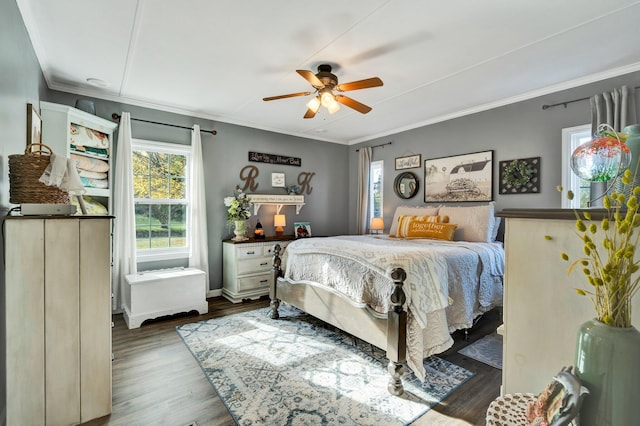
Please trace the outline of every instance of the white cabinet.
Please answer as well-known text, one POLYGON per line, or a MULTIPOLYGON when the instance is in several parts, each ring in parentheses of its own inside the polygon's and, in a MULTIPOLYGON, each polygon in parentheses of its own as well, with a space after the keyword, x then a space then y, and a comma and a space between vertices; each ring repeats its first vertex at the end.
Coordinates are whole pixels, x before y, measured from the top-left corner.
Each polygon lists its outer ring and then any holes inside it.
POLYGON ((112 158, 114 153, 112 144, 114 132, 118 124, 69 106, 41 101, 40 106, 43 123, 42 138, 42 143, 48 146, 58 155, 73 156, 78 160, 78 168, 86 190, 86 195, 91 197, 105 206, 108 212, 112 212, 111 194, 113 183, 113 165, 112 158))
POLYGON ((223 296, 234 303, 238 303, 246 299, 256 299, 269 293, 269 289, 273 279, 272 263, 273 259, 273 248, 277 243, 284 249, 290 240, 269 238, 264 241, 251 240, 242 242, 236 242, 229 240, 223 241, 223 296))
MULTIPOLYGON (((575 215, 572 210, 547 209, 533 210, 507 209, 499 214, 506 218, 505 237, 506 268, 505 273, 502 393, 540 392, 563 366, 574 365, 575 344, 578 327, 583 323, 595 317, 595 311, 589 298, 577 295, 574 289, 584 287, 586 280, 579 268, 568 276, 569 263, 561 259, 560 254, 565 251, 573 260, 583 256, 583 245, 575 233, 575 215), (551 236, 552 240, 545 239, 545 235, 551 236)), ((632 312, 640 312, 640 297, 636 296, 632 302, 632 312)), ((635 315, 633 321, 635 327, 640 329, 640 315, 635 315)), ((597 211, 592 211, 592 216, 596 218, 597 211)))
POLYGON ((111 413, 111 320, 110 297, 110 217, 62 217, 48 218, 32 216, 28 217, 8 217, 5 221, 5 301, 6 323, 6 425, 68 425, 82 423, 111 413))

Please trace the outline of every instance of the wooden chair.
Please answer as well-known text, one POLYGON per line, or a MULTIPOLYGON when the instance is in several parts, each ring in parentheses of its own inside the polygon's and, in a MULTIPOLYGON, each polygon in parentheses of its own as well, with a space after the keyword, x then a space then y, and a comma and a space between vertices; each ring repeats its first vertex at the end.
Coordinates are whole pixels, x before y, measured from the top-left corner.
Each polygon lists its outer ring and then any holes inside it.
POLYGON ((583 399, 589 392, 572 372, 572 367, 565 367, 557 374, 543 392, 538 395, 527 393, 508 394, 497 398, 490 403, 486 416, 486 426, 538 426, 546 424, 550 426, 566 426, 570 424, 579 426, 579 414, 583 399))

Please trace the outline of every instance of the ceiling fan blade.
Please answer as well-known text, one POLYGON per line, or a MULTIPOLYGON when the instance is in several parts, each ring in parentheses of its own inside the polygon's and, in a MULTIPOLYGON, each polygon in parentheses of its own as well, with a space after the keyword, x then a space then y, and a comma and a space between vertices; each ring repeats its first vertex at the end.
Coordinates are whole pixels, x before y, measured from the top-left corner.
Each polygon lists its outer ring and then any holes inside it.
POLYGON ((316 114, 312 109, 307 109, 307 110, 303 118, 306 119, 314 118, 316 114))
POLYGON ((282 99, 286 98, 302 96, 306 96, 311 94, 314 92, 300 92, 296 93, 288 94, 276 96, 263 98, 263 101, 268 101, 282 99))
POLYGON ((296 70, 296 72, 308 81, 313 86, 316 88, 320 89, 325 87, 324 83, 312 72, 308 70, 296 70))
POLYGON ((353 99, 349 97, 341 95, 335 95, 336 101, 359 112, 363 114, 370 112, 372 108, 353 99))
POLYGON ((370 78, 346 83, 337 85, 335 89, 342 92, 362 89, 381 86, 384 84, 381 79, 377 77, 370 78))

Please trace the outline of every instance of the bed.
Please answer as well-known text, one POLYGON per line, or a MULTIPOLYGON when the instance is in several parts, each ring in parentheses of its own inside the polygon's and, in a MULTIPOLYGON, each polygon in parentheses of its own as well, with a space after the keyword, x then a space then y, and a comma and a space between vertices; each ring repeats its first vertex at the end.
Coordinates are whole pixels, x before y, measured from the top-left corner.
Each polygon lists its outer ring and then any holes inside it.
POLYGON ((390 362, 388 368, 390 375, 389 392, 395 395, 403 394, 402 378, 404 362, 420 379, 424 380, 423 358, 448 350, 453 344, 451 333, 456 330, 470 328, 478 316, 502 304, 502 283, 504 264, 504 251, 501 242, 495 241, 500 221, 494 217, 494 205, 450 207, 398 207, 388 235, 350 235, 299 239, 290 243, 283 254, 278 245, 274 251, 274 279, 270 290, 272 317, 277 319, 279 303, 285 302, 386 351, 390 362))

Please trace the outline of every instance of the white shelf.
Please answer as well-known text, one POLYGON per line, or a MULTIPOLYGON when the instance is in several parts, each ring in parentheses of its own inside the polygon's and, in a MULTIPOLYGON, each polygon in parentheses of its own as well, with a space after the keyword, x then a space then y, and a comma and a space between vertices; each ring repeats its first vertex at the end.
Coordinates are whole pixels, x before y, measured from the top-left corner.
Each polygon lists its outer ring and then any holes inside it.
POLYGON ((107 171, 108 189, 85 187, 86 195, 100 198, 99 202, 104 204, 108 212, 112 211, 112 194, 111 190, 113 183, 112 174, 113 168, 112 153, 113 134, 118 124, 70 106, 40 101, 40 107, 43 124, 43 143, 47 145, 56 153, 69 157, 71 153, 86 157, 99 159, 109 164, 109 170, 107 171), (88 129, 102 133, 108 138, 108 147, 110 155, 106 158, 87 153, 72 151, 69 145, 72 143, 71 124, 78 125, 88 129))
POLYGON ((254 215, 257 215, 259 210, 262 205, 276 205, 276 214, 280 214, 282 207, 292 205, 296 207, 296 214, 299 214, 301 209, 305 204, 303 195, 288 195, 266 194, 248 194, 248 196, 251 200, 254 207, 254 215))

